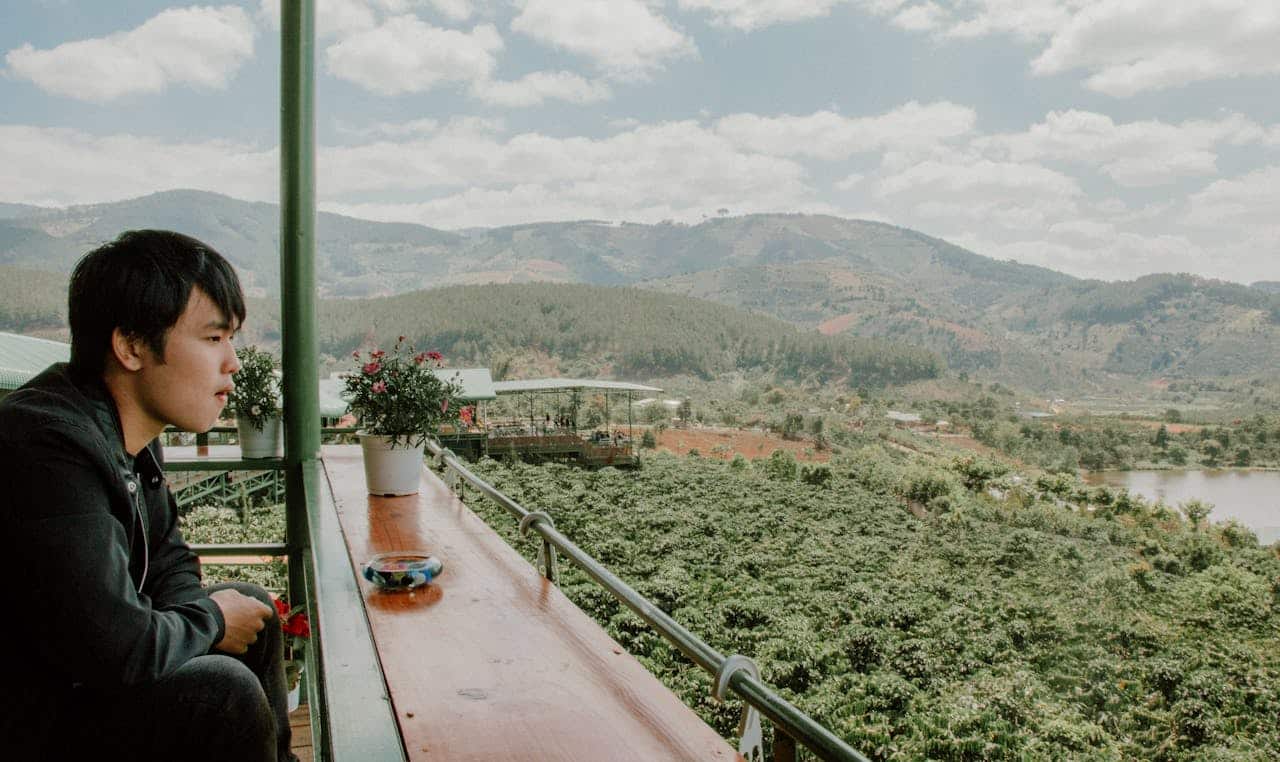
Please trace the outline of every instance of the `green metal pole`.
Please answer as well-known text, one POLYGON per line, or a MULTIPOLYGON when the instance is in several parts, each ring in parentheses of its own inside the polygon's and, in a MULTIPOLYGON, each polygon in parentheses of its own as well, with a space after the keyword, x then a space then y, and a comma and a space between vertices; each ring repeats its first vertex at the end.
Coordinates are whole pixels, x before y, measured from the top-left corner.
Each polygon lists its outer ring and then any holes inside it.
POLYGON ((307 489, 317 483, 320 442, 314 261, 315 195, 314 30, 314 0, 283 0, 281 7, 280 254, 286 453, 286 506, 290 588, 295 596, 304 589, 301 558, 309 542, 307 489))

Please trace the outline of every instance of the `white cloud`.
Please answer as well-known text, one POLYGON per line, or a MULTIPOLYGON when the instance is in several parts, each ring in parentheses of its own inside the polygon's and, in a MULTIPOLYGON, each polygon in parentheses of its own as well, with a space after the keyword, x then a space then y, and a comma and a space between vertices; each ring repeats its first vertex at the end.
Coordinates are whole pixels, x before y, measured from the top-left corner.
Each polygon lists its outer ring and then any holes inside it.
POLYGON ((617 77, 639 77, 659 68, 670 60, 696 54, 694 42, 641 0, 520 0, 520 11, 510 24, 512 29, 544 44, 589 58, 605 72, 617 77))
POLYGON ((976 121, 976 114, 972 109, 943 101, 924 105, 912 101, 882 115, 851 118, 828 111, 820 111, 807 116, 764 117, 753 114, 736 114, 719 119, 715 130, 737 144, 760 152, 783 156, 805 156, 828 160, 844 159, 857 153, 879 152, 887 149, 923 149, 970 132, 976 121))
POLYGON ((893 25, 908 31, 931 31, 941 28, 946 18, 947 12, 934 2, 930 1, 904 7, 890 20, 893 25))
MULTIPOLYGON (((372 5, 366 0, 317 0, 315 13, 316 39, 323 40, 373 28, 377 25, 378 17, 372 5)), ((281 0, 260 0, 258 16, 266 22, 271 29, 278 31, 280 27, 281 0)))
POLYGON ((849 191, 861 185, 865 178, 865 175, 861 173, 851 173, 834 184, 835 188, 842 191, 849 191))
POLYGON ((1096 243, 1114 237, 1115 233, 1115 226, 1110 223, 1087 219, 1077 219, 1054 224, 1049 228, 1048 233, 1051 238, 1071 243, 1096 243))
POLYGON ((1218 144, 1237 145, 1266 141, 1267 132, 1262 126, 1235 113, 1215 120, 1190 120, 1177 125, 1156 121, 1145 121, 1117 124, 1107 115, 1083 111, 1050 112, 1043 122, 1033 125, 1023 133, 997 135, 976 139, 973 145, 996 156, 1016 161, 1055 160, 1095 166, 1122 186, 1143 187, 1169 183, 1181 177, 1216 173, 1218 144))
POLYGON ((468 0, 431 0, 431 5, 444 16, 454 21, 463 21, 469 18, 474 14, 476 10, 473 3, 468 0))
POLYGON ((611 91, 607 84, 597 81, 591 81, 571 72, 560 71, 556 72, 534 72, 514 81, 482 81, 473 85, 473 93, 481 100, 498 106, 519 107, 538 105, 547 100, 561 100, 573 103, 583 104, 606 100, 611 97, 611 91))
POLYGON ((667 218, 695 221, 703 213, 721 207, 750 211, 813 208, 815 202, 803 168, 792 161, 745 152, 696 122, 675 122, 640 126, 602 139, 558 138, 528 132, 507 138, 461 129, 443 132, 427 139, 400 143, 387 142, 323 151, 320 159, 327 206, 389 219, 411 220, 446 228, 570 218, 623 219, 652 222, 667 218), (373 191, 408 190, 431 200, 415 204, 364 203, 358 196, 373 191))
POLYGON ((972 0, 971 2, 957 3, 952 23, 943 31, 943 35, 954 38, 974 38, 997 34, 1008 34, 1020 39, 1029 40, 1040 38, 1062 28, 1069 20, 1072 14, 1094 0, 972 0))
POLYGON ((993 225, 1011 232, 1040 231, 1055 223, 1075 216, 1083 193, 1075 180, 1066 175, 1036 164, 953 158, 943 160, 931 159, 909 165, 879 180, 875 191, 877 196, 895 209, 907 210, 908 215, 932 220, 934 224, 993 225))
POLYGON ((325 59, 329 72, 379 94, 390 95, 427 91, 446 83, 471 83, 487 81, 496 64, 494 53, 503 48, 503 42, 496 29, 490 24, 478 25, 468 33, 431 26, 413 15, 391 17, 378 27, 353 34, 326 48, 325 59))
POLYGON ((1271 165, 1234 178, 1217 180, 1189 198, 1186 221, 1194 225, 1217 226, 1231 226, 1242 225, 1258 228, 1280 229, 1280 165, 1271 165))
MULTIPOLYGON (((416 8, 430 6, 442 16, 452 21, 464 21, 477 12, 477 4, 469 0, 317 0, 315 13, 316 35, 319 40, 344 37, 354 33, 371 29, 377 26, 382 18, 388 15, 405 15, 416 8)), ((259 0, 258 16, 275 31, 280 29, 281 0, 259 0)))
POLYGON ((253 54, 255 28, 248 14, 237 6, 179 8, 164 10, 133 30, 97 38, 68 42, 48 50, 37 50, 28 43, 9 51, 5 57, 10 75, 31 81, 49 93, 99 103, 134 94, 159 92, 174 84, 216 89, 225 88, 237 71, 253 54))
POLYGON ((680 10, 709 12, 714 24, 750 31, 780 23, 787 23, 823 17, 829 14, 834 6, 851 0, 679 0, 680 10))
POLYGON ((944 4, 928 0, 857 0, 858 4, 870 14, 889 20, 891 24, 908 31, 927 32, 942 38, 969 39, 998 34, 1008 34, 1022 40, 1040 40, 1066 25, 1073 13, 1096 0, 949 0, 944 4))
POLYGON ((278 198, 278 152, 274 146, 268 149, 230 141, 173 142, 125 134, 96 136, 74 129, 0 124, 0 200, 58 205, 90 203, 129 198, 171 188, 192 188, 218 192, 248 200, 273 201, 278 198))
POLYGON ((674 200, 690 200, 721 192, 714 186, 718 179, 731 179, 734 193, 773 196, 777 188, 796 190, 805 172, 799 165, 787 160, 743 152, 719 136, 693 122, 674 122, 642 126, 598 140, 580 137, 560 138, 526 132, 506 139, 468 124, 444 130, 424 140, 395 143, 383 142, 345 148, 327 149, 324 154, 334 175, 327 191, 338 194, 366 189, 393 188, 430 189, 532 183, 590 183, 602 186, 596 191, 608 197, 630 194, 633 188, 643 185, 648 193, 674 200))
POLYGON ((1246 0, 1100 0, 1073 14, 1069 22, 1056 30, 1048 46, 1032 64, 1034 74, 1049 75, 1081 68, 1092 72, 1085 82, 1087 88, 1116 97, 1128 97, 1140 92, 1170 88, 1197 81, 1280 73, 1280 3, 1246 0))

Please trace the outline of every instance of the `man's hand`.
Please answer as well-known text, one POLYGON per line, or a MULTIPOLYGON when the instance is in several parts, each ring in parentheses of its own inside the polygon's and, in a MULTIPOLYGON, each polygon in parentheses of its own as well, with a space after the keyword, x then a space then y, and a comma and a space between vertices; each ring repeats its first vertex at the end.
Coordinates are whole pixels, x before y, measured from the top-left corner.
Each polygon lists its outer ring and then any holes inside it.
POLYGON ((213 647, 217 650, 230 654, 245 654, 249 646, 257 640, 258 635, 264 628, 266 620, 270 618, 273 612, 271 608, 254 598, 246 596, 235 590, 223 589, 213 593, 209 596, 221 609, 226 624, 224 638, 213 647))

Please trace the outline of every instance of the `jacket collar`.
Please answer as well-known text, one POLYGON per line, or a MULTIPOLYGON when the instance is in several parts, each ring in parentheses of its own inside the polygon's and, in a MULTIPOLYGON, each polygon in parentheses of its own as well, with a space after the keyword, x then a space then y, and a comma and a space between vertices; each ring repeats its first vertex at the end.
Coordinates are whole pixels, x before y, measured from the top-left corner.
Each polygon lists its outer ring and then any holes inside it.
POLYGON ((81 393, 88 403, 94 421, 110 445, 115 456, 122 466, 129 468, 148 480, 163 477, 163 470, 153 449, 158 447, 158 440, 154 440, 142 449, 136 457, 129 455, 125 447, 122 423, 114 400, 101 378, 79 373, 67 366, 65 370, 66 377, 81 393))

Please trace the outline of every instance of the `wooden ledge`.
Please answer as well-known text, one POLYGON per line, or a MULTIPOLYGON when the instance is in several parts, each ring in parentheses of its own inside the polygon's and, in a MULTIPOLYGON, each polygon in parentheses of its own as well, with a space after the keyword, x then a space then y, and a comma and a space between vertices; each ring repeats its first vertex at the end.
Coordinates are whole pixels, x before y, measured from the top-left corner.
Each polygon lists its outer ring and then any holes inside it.
POLYGON ((400 550, 424 550, 442 559, 445 571, 432 585, 412 593, 386 593, 359 579, 370 626, 409 759, 492 761, 504 759, 569 760, 740 760, 732 748, 453 495, 440 479, 423 467, 420 494, 397 498, 373 497, 365 493, 362 458, 358 446, 325 446, 322 453, 341 525, 355 569, 374 554, 400 550))

